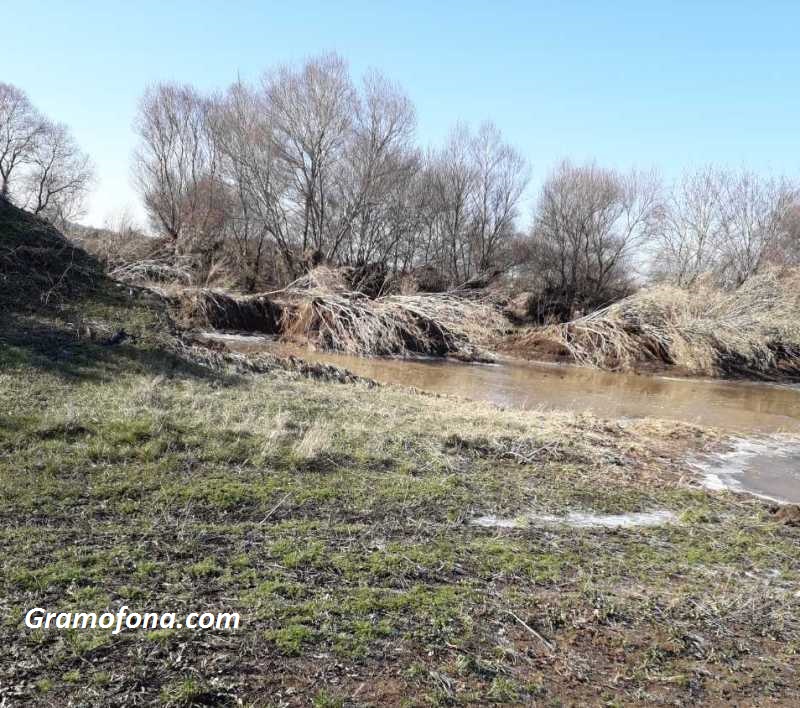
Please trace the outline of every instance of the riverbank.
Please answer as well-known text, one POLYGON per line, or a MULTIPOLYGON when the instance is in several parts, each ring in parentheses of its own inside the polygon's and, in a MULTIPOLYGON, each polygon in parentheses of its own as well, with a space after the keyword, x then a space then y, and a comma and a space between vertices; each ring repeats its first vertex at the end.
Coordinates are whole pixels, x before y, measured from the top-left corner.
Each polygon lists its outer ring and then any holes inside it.
POLYGON ((440 703, 622 700, 646 702, 797 700, 795 648, 800 637, 798 529, 778 522, 762 502, 698 487, 680 459, 714 439, 710 433, 686 425, 647 421, 611 422, 589 416, 504 410, 485 404, 424 396, 391 387, 319 382, 290 371, 250 374, 161 369, 123 371, 102 361, 87 366, 78 378, 6 360, 2 375, 3 433, 0 467, 4 617, 0 639, 13 657, 0 671, 7 696, 26 702, 161 700, 174 704, 256 702, 265 695, 299 706, 315 695, 318 704, 440 703), (240 611, 243 624, 235 634, 194 634, 186 629, 123 633, 28 631, 20 626, 25 607, 114 609, 120 606, 240 611), (652 526, 570 525, 570 514, 618 515, 667 513, 665 524, 652 526), (501 529, 473 523, 486 515, 525 522, 501 529))
POLYGON ((663 372, 678 376, 777 381, 800 381, 800 326, 797 321, 800 310, 800 270, 788 268, 767 270, 752 276, 735 289, 723 288, 701 279, 689 289, 663 285, 647 287, 620 301, 569 322, 520 331, 497 340, 497 348, 522 358, 569 362, 612 371, 663 372))

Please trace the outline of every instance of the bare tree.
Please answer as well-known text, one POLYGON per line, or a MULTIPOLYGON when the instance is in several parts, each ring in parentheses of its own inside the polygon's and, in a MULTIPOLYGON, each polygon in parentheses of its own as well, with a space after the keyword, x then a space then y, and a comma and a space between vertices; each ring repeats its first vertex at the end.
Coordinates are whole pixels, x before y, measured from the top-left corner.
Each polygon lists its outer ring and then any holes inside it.
POLYGON ((800 195, 787 211, 781 225, 781 235, 767 251, 766 257, 769 262, 782 267, 795 267, 800 266, 800 195))
POLYGON ((692 173, 687 173, 673 186, 672 191, 658 215, 655 230, 655 252, 652 265, 653 275, 658 279, 667 279, 682 287, 690 287, 702 274, 716 270, 719 257, 719 245, 722 227, 718 205, 721 176, 718 170, 707 167, 692 173))
POLYGON ((226 227, 226 234, 233 243, 240 268, 244 274, 244 287, 248 290, 255 289, 267 255, 276 250, 281 255, 288 273, 293 276, 298 272, 298 256, 290 231, 287 204, 289 185, 289 172, 278 159, 270 109, 265 94, 252 90, 239 82, 231 86, 225 96, 216 100, 212 116, 212 132, 220 158, 221 174, 231 196, 232 207, 226 227))
POLYGON ((298 275, 304 251, 312 250, 325 259, 354 264, 397 258, 397 246, 407 227, 410 185, 419 163, 413 140, 415 121, 413 106, 401 90, 373 71, 365 77, 361 92, 351 83, 345 63, 334 54, 309 60, 301 69, 285 67, 265 76, 261 91, 253 91, 240 83, 231 88, 215 112, 214 134, 223 158, 225 178, 239 198, 238 215, 229 228, 241 254, 248 248, 253 256, 262 253, 266 237, 282 255, 290 276, 298 275))
POLYGON ((66 126, 62 124, 45 123, 38 137, 35 147, 28 160, 28 167, 24 176, 21 199, 23 206, 34 213, 45 216, 62 227, 82 215, 86 196, 93 180, 93 169, 87 155, 81 151, 66 126))
POLYGON ((471 143, 471 149, 475 177, 472 198, 473 221, 470 242, 470 260, 473 271, 482 272, 497 267, 508 258, 509 245, 516 233, 516 221, 518 217, 518 205, 529 178, 528 170, 525 159, 511 146, 503 142, 501 133, 495 125, 487 122, 482 125, 471 143))
POLYGON ((472 160, 469 131, 465 125, 458 125, 452 130, 444 147, 429 157, 430 183, 435 196, 431 204, 433 211, 431 232, 435 239, 434 249, 437 253, 440 266, 453 282, 462 282, 470 278, 471 262, 468 243, 468 234, 471 221, 471 203, 476 181, 475 167, 472 160))
POLYGON ((653 265, 655 276, 670 280, 681 286, 691 286, 701 274, 711 274, 721 283, 735 288, 770 262, 784 263, 792 259, 792 235, 796 230, 794 218, 798 204, 797 189, 783 178, 763 178, 746 171, 734 172, 708 167, 684 176, 673 188, 671 196, 659 216, 655 230, 657 246, 653 265))
POLYGON ((725 284, 737 286, 759 271, 767 263, 767 257, 783 239, 790 212, 797 203, 797 192, 787 180, 780 178, 761 178, 751 172, 723 173, 719 189, 718 205, 721 225, 719 275, 725 284))
POLYGON ((0 196, 7 198, 10 196, 12 175, 19 166, 27 163, 35 152, 38 140, 45 129, 46 122, 43 117, 33 106, 25 93, 13 85, 0 82, 0 196))
POLYGON ((360 264, 379 261, 385 263, 397 257, 396 247, 409 225, 408 212, 411 183, 419 167, 419 157, 413 142, 416 120, 412 103, 400 89, 376 72, 371 72, 364 78, 363 89, 357 99, 351 134, 346 144, 342 170, 334 191, 337 200, 342 206, 342 214, 350 223, 342 233, 341 258, 349 263, 360 264))
POLYGON ((291 177, 289 198, 292 206, 291 217, 302 249, 315 249, 328 258, 334 257, 349 227, 349 216, 331 195, 339 173, 343 166, 345 149, 352 126, 356 96, 345 61, 335 54, 328 54, 309 60, 300 70, 285 66, 266 75, 263 82, 268 101, 277 150, 291 177))
POLYGON ((223 218, 224 198, 218 183, 218 162, 207 118, 208 102, 189 85, 160 84, 147 89, 140 103, 135 128, 141 142, 134 155, 134 175, 152 226, 170 240, 173 251, 177 252, 183 242, 205 244, 206 254, 210 248, 208 242, 220 227, 223 218))
POLYGON ((593 164, 576 166, 564 161, 550 176, 543 187, 538 203, 532 235, 532 245, 545 288, 555 297, 567 305, 596 306, 628 289, 631 284, 632 269, 653 231, 653 224, 660 207, 660 186, 655 175, 634 172, 627 174, 600 168, 593 164))
POLYGON ((465 125, 458 125, 452 130, 444 147, 429 154, 425 173, 422 178, 428 185, 422 193, 421 212, 427 216, 422 220, 427 234, 419 239, 424 245, 422 260, 439 268, 453 284, 463 283, 478 274, 493 270, 501 270, 509 265, 510 245, 517 233, 518 206, 528 180, 528 169, 525 159, 502 139, 500 131, 492 123, 484 123, 474 136, 465 125))

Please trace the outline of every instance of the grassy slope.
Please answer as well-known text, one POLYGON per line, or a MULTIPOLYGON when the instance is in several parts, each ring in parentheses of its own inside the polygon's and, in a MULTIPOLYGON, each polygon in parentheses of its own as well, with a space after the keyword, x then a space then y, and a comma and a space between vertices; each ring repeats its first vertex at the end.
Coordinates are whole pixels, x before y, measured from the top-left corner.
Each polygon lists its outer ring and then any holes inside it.
POLYGON ((122 322, 145 333, 157 329, 154 310, 114 299, 106 283, 98 293, 65 295, 60 307, 11 312, 0 346, 0 702, 123 704, 133 702, 297 705, 474 703, 731 702, 796 702, 800 601, 795 594, 800 566, 797 529, 774 524, 760 503, 698 490, 680 480, 681 468, 667 461, 703 435, 685 426, 603 422, 592 418, 507 411, 389 389, 315 382, 282 372, 262 376, 202 375, 159 352, 157 337, 110 348, 71 338, 67 319, 89 309, 98 328, 122 322), (120 634, 25 630, 21 617, 29 607, 98 610, 123 604, 142 610, 239 610, 244 622, 236 634, 179 630, 120 634), (474 527, 468 520, 484 512, 513 516, 532 510, 558 514, 573 509, 617 512, 669 508, 681 514, 680 524, 649 529, 607 530, 531 526, 497 531, 474 527))
POLYGON ((3 348, 3 360, 45 371, 54 371, 64 377, 80 378, 97 374, 99 365, 106 371, 143 372, 154 369, 194 369, 188 363, 166 353, 170 327, 166 307, 145 292, 112 281, 105 276, 100 265, 81 249, 74 247, 48 224, 16 208, 0 203, 0 344, 3 348), (113 334, 122 329, 136 338, 136 346, 109 348, 103 345, 113 334))

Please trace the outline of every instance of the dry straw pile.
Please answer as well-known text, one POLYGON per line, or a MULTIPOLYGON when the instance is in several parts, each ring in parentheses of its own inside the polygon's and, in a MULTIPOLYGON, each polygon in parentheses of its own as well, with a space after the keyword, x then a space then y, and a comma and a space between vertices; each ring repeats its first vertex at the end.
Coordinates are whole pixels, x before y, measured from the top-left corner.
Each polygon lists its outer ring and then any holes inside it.
POLYGON ((179 319, 185 326, 203 329, 208 328, 222 330, 231 330, 275 334, 279 333, 282 311, 281 306, 264 295, 237 297, 214 290, 202 288, 187 288, 179 291, 173 300, 179 319))
POLYGON ((554 325, 529 335, 529 345, 534 346, 547 342, 563 348, 576 363, 614 370, 630 370, 642 365, 674 365, 694 374, 714 376, 734 376, 741 375, 769 378, 800 375, 800 269, 786 273, 771 271, 752 277, 736 290, 723 290, 705 282, 689 290, 666 286, 649 288, 604 309, 565 324, 554 325))

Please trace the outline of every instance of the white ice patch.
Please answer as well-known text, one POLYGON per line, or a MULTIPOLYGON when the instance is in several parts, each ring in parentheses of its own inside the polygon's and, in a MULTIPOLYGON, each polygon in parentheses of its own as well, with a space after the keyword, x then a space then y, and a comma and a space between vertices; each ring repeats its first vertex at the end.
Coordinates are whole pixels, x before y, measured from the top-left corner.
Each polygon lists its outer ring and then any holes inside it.
POLYGON ((570 512, 564 517, 545 515, 532 515, 530 520, 548 523, 561 523, 576 527, 589 527, 622 528, 663 525, 675 521, 677 517, 673 512, 666 510, 657 510, 648 512, 635 512, 615 515, 607 514, 597 514, 578 512, 570 512))
POLYGON ((699 471, 701 476, 700 481, 708 489, 717 491, 728 490, 748 494, 771 501, 783 503, 788 500, 750 488, 750 477, 761 469, 770 466, 770 461, 781 462, 794 458, 800 458, 800 440, 776 435, 757 438, 733 438, 731 450, 705 455, 689 461, 690 466, 699 471))
POLYGON ((676 514, 666 509, 646 512, 635 512, 623 514, 598 514, 583 512, 570 512, 564 516, 559 516, 543 514, 530 514, 512 519, 505 519, 490 515, 479 517, 472 521, 473 525, 489 528, 517 528, 524 527, 530 524, 548 524, 565 525, 577 528, 625 528, 657 526, 677 521, 676 514))

